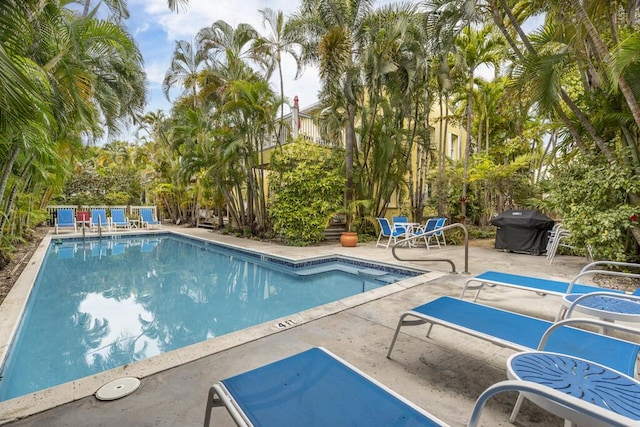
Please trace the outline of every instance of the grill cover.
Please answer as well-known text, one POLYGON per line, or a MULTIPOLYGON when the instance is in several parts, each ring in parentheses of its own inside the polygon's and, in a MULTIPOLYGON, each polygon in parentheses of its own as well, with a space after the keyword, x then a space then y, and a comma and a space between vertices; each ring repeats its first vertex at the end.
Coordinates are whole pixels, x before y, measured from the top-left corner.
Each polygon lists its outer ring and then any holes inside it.
POLYGON ((504 249, 515 252, 527 253, 533 255, 539 255, 545 252, 548 240, 548 231, 552 229, 554 225, 554 221, 539 211, 535 210, 510 210, 504 212, 491 220, 492 225, 497 226, 495 249, 504 249))

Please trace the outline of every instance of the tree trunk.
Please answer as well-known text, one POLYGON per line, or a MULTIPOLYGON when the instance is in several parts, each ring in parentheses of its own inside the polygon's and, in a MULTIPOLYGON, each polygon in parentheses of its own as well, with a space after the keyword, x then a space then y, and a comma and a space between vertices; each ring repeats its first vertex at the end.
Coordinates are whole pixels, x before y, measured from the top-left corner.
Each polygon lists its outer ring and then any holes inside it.
POLYGON ((347 206, 353 199, 354 190, 353 175, 354 153, 355 145, 355 105, 351 104, 347 104, 347 125, 345 131, 345 170, 346 176, 345 199, 345 206, 347 206))
MULTIPOLYGON (((569 2, 573 8, 580 23, 586 28, 587 32, 595 47, 596 52, 602 62, 608 67, 611 59, 609 50, 600 36, 598 31, 593 24, 580 1, 570 0, 569 2)), ((640 109, 631 88, 622 74, 618 78, 618 85, 624 97, 631 112, 637 127, 640 128, 640 109)))
POLYGON ((471 130, 472 110, 473 90, 474 74, 473 70, 469 70, 469 88, 467 104, 467 112, 466 116, 467 121, 465 153, 464 154, 464 160, 463 177, 461 203, 461 219, 464 223, 466 220, 467 192, 467 186, 469 162, 471 147, 471 130))
POLYGON ((13 150, 9 158, 5 161, 4 166, 2 172, 2 176, 0 179, 0 207, 2 204, 9 177, 11 173, 13 166, 20 152, 19 144, 15 143, 13 145, 13 150))
POLYGON ((85 0, 83 10, 82 17, 86 17, 88 16, 91 0, 85 0))
MULTIPOLYGON (((446 154, 446 139, 448 128, 448 102, 444 103, 445 116, 443 121, 441 116, 440 122, 441 134, 440 134, 439 167, 439 171, 440 185, 438 199, 438 216, 445 216, 447 202, 446 198, 447 188, 445 176, 446 154)), ((442 100, 441 98, 440 112, 442 115, 442 100)))

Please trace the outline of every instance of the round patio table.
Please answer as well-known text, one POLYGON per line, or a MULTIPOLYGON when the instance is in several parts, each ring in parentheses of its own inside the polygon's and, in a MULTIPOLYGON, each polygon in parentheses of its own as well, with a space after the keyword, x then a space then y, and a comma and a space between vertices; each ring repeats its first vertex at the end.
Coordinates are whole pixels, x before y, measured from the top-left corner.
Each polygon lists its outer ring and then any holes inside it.
MULTIPOLYGON (((635 322, 640 322, 640 303, 614 294, 609 295, 599 294, 595 294, 588 297, 583 297, 574 308, 574 311, 578 311, 604 319, 635 322)), ((563 303, 567 308, 582 295, 576 294, 568 294, 563 297, 563 303)))
MULTIPOLYGON (((512 355, 507 362, 507 374, 510 379, 530 381, 547 386, 596 405, 605 410, 613 411, 635 421, 640 423, 640 382, 624 374, 596 363, 583 359, 563 354, 539 351, 530 351, 512 355)), ((568 408, 536 395, 524 393, 525 397, 544 409, 554 414, 579 425, 607 425, 594 423, 593 419, 568 408)))
MULTIPOLYGON (((611 322, 617 321, 628 322, 640 322, 640 301, 626 298, 624 294, 619 295, 603 292, 596 292, 589 294, 568 294, 563 296, 563 303, 564 310, 568 310, 575 301, 579 299, 573 307, 573 311, 579 312, 611 322)), ((601 333, 610 334, 608 329, 604 328, 601 333)), ((567 313, 568 317, 572 314, 567 313)))

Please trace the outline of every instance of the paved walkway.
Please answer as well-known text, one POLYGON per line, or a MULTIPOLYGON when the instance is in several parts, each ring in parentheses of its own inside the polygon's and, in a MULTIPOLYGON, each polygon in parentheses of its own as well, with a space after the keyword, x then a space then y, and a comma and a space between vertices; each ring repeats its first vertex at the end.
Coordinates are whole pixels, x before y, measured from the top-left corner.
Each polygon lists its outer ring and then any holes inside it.
MULTIPOLYGON (((429 281, 388 295, 381 295, 373 300, 344 307, 337 303, 315 310, 323 313, 314 320, 303 321, 280 332, 272 323, 253 328, 246 332, 208 340, 206 354, 193 361, 146 376, 138 371, 143 383, 135 393, 119 400, 105 403, 89 396, 16 421, 6 407, 0 404, 0 420, 12 426, 196 426, 202 424, 208 389, 214 381, 234 375, 314 346, 323 346, 397 392, 453 426, 465 426, 476 398, 488 386, 505 378, 505 360, 513 351, 443 328, 435 327, 430 338, 424 338, 424 328, 408 328, 398 340, 391 360, 385 356, 400 313, 442 295, 458 296, 466 278, 487 270, 497 270, 561 280, 571 279, 588 261, 584 258, 558 255, 551 266, 545 258, 475 247, 469 248, 469 274, 464 274, 464 248, 457 246, 447 246, 440 249, 400 249, 400 255, 409 257, 448 258, 454 260, 458 273, 452 275, 449 265, 441 262, 401 263, 394 259, 390 249, 375 248, 375 242, 360 244, 355 248, 342 248, 338 243, 308 248, 280 246, 222 235, 203 229, 171 227, 179 232, 296 259, 322 255, 343 254, 366 259, 403 264, 430 270, 429 281)), ((560 298, 496 287, 483 290, 479 302, 552 320, 559 308, 560 298)), ((484 425, 509 426, 508 417, 516 397, 512 393, 491 400, 483 416, 484 425)), ((562 426, 561 420, 526 402, 518 418, 518 426, 562 426)), ((224 427, 234 425, 223 408, 215 408, 211 425, 224 427)), ((176 352, 175 359, 195 350, 193 346, 176 352)), ((34 406, 43 404, 34 400, 34 406)))

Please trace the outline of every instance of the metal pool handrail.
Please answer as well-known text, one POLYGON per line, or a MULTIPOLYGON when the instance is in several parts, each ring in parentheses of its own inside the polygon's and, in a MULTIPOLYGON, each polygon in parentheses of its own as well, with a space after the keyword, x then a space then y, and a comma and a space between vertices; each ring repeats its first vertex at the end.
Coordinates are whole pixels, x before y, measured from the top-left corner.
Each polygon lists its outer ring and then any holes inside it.
POLYGON ((455 223, 418 235, 411 236, 402 240, 398 240, 392 247, 392 253, 395 258, 400 261, 419 262, 446 262, 450 264, 452 268, 452 273, 456 273, 455 263, 451 259, 435 258, 419 258, 415 259, 401 258, 396 253, 396 248, 401 245, 406 244, 414 240, 428 236, 450 229, 457 228, 461 228, 464 233, 464 269, 463 274, 470 274, 468 270, 468 231, 465 225, 461 223, 455 223))

